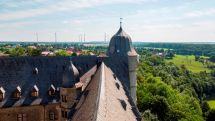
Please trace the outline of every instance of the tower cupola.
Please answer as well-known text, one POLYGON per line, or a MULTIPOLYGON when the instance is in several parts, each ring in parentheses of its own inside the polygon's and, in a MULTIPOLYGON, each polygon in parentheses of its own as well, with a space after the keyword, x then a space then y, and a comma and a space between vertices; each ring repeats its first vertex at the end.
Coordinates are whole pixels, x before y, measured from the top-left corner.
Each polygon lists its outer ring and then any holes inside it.
POLYGON ((123 30, 122 25, 122 21, 120 21, 120 27, 117 33, 111 38, 107 52, 107 55, 110 56, 122 56, 137 55, 137 54, 132 45, 132 41, 130 36, 123 30))
POLYGON ((76 67, 71 63, 73 62, 69 62, 66 67, 63 75, 63 81, 62 86, 65 88, 69 88, 73 87, 76 82, 80 80, 78 80, 79 72, 76 67))

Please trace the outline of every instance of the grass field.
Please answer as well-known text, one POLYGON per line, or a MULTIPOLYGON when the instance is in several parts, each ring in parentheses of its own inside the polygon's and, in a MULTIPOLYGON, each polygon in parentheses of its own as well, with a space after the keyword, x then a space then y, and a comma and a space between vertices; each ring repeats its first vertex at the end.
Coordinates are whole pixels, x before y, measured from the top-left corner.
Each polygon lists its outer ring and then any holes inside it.
POLYGON ((187 68, 188 69, 193 72, 196 73, 200 72, 201 71, 206 71, 208 74, 210 71, 210 69, 209 69, 200 62, 196 61, 195 60, 195 56, 190 56, 178 55, 174 55, 176 56, 172 59, 169 59, 165 61, 168 62, 172 62, 178 66, 185 65, 187 68))
POLYGON ((215 109, 215 100, 211 100, 206 102, 209 104, 210 108, 215 109))

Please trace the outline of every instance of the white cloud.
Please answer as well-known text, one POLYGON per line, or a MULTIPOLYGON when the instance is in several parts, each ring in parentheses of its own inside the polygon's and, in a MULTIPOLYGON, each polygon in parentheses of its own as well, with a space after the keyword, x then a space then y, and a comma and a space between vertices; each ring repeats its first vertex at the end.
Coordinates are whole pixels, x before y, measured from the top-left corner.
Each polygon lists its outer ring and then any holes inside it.
POLYGON ((215 14, 215 8, 209 8, 211 9, 202 10, 194 11, 186 13, 185 16, 190 17, 195 17, 208 16, 214 16, 215 14))
MULTIPOLYGON (((46 5, 41 7, 28 9, 23 8, 19 8, 21 9, 17 11, 11 11, 3 13, 0 13, 1 19, 0 17, 0 21, 5 21, 12 20, 21 19, 42 15, 48 14, 61 11, 71 11, 77 9, 87 8, 96 6, 108 4, 125 3, 131 3, 146 2, 150 2, 148 1, 154 2, 158 0, 119 0, 80 0, 61 0, 59 1, 55 1, 46 5)), ((33 4, 36 2, 38 2, 44 4, 47 2, 50 2, 50 0, 29 0, 31 1, 25 0, 20 0, 21 3, 24 4, 28 5, 29 3, 33 4)), ((12 5, 17 4, 16 7, 19 7, 20 4, 16 3, 16 2, 13 4, 13 2, 9 0, 8 1, 2 2, 0 4, 6 5, 7 8, 7 5, 12 5)))

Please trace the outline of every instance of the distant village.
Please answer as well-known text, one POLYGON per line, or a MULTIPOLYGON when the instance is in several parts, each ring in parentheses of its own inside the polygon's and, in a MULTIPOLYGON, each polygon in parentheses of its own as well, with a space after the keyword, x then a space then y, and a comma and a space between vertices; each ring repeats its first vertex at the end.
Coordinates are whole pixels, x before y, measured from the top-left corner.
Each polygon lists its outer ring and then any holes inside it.
POLYGON ((42 44, 34 43, 23 43, 19 44, 11 43, 3 43, 1 44, 0 45, 0 56, 75 56, 88 55, 95 56, 93 55, 100 56, 104 56, 105 54, 104 52, 106 47, 100 46, 102 47, 98 47, 91 44, 86 44, 74 43, 70 44, 66 43, 56 44, 51 43, 47 44, 41 43, 42 44))

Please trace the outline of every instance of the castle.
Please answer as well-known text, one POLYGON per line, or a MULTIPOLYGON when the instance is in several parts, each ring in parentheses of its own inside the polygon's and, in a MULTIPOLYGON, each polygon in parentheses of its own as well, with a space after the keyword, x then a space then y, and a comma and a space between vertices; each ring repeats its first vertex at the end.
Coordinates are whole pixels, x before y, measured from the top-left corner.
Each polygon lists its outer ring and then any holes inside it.
POLYGON ((126 121, 137 121, 141 120, 140 114, 135 104, 136 100, 136 70, 138 62, 138 55, 132 45, 131 39, 129 35, 125 33, 120 24, 120 28, 116 34, 111 38, 107 52, 107 57, 88 56, 66 57, 0 57, 0 121, 117 121, 121 120, 126 121))

